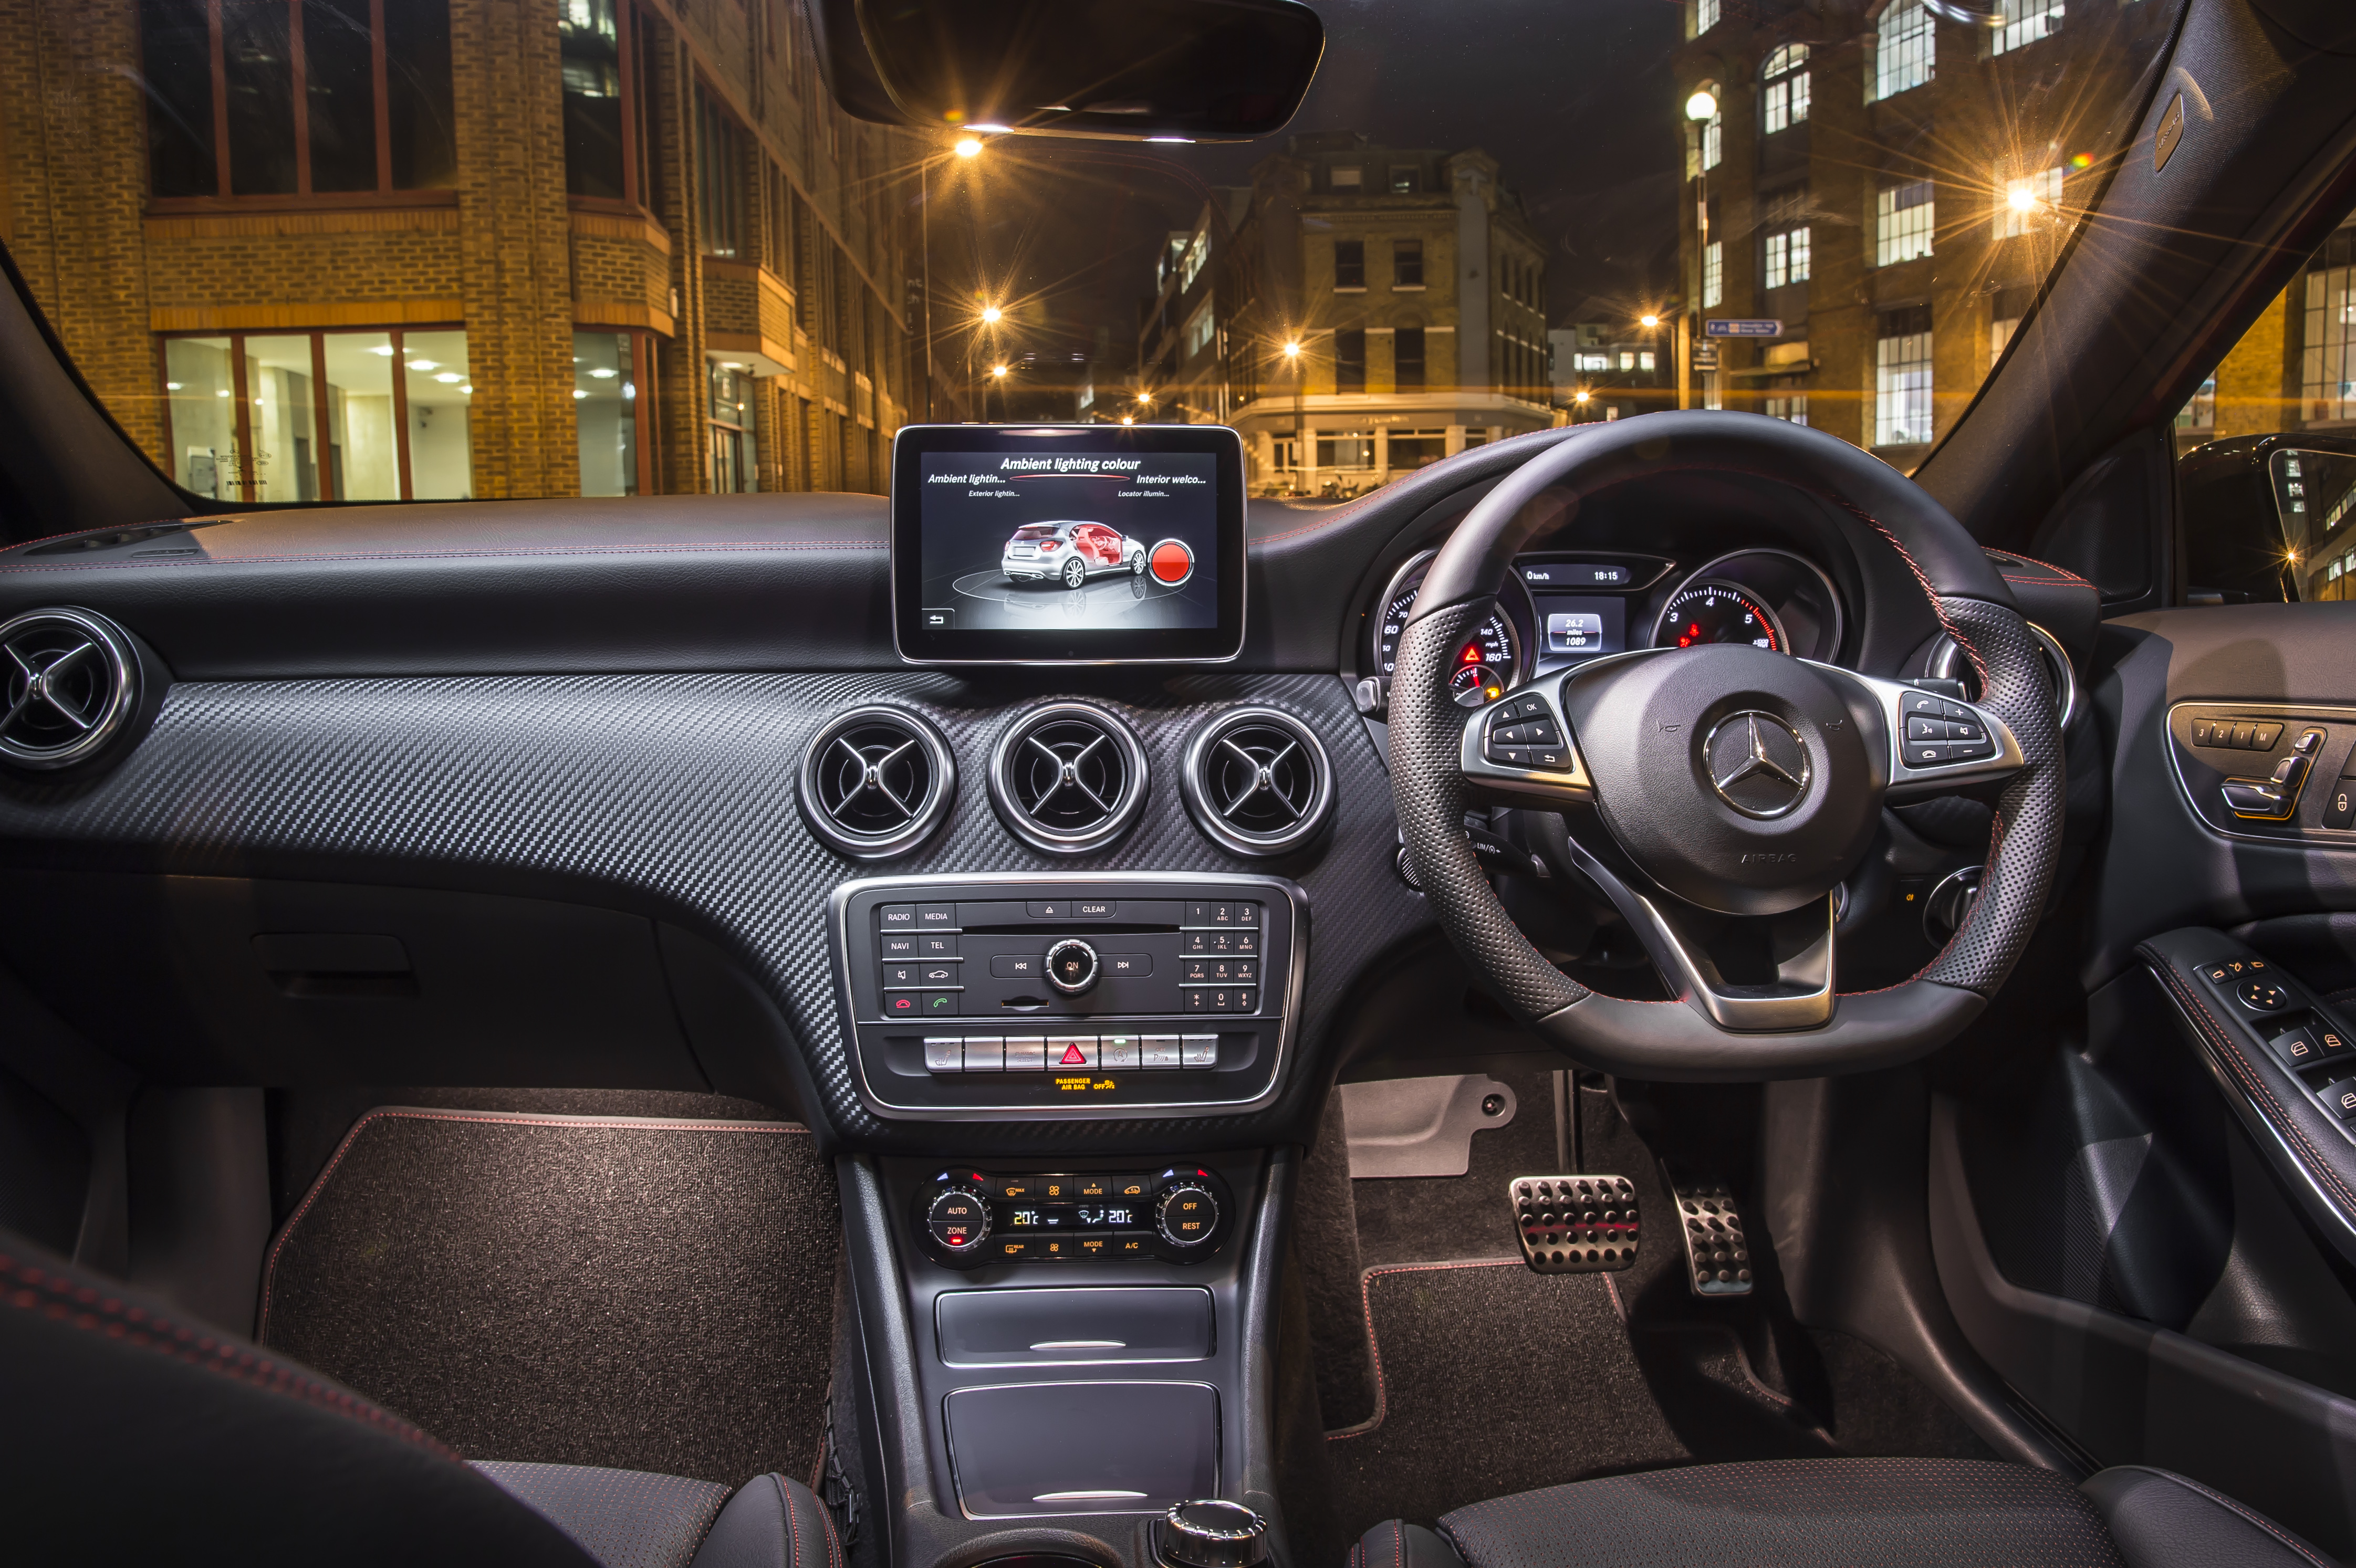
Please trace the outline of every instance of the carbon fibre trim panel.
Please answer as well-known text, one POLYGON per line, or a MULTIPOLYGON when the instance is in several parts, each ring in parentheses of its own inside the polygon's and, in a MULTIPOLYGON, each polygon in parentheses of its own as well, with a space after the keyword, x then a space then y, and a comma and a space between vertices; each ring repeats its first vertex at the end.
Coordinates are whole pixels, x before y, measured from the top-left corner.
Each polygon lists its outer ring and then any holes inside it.
POLYGON ((798 1036, 822 1113, 840 1138, 879 1150, 937 1144, 938 1132, 880 1120, 860 1104, 843 1043, 826 934, 826 897, 838 883, 862 876, 1110 869, 1267 873, 1291 878, 1307 892, 1313 915, 1296 1062, 1275 1103, 1250 1116, 959 1127, 958 1147, 970 1156, 1039 1147, 1242 1147, 1280 1137, 1323 1082, 1313 1060, 1349 985, 1379 955, 1430 923, 1428 909, 1391 871, 1396 837, 1387 775, 1336 676, 1212 673, 1162 679, 1082 671, 980 676, 911 671, 812 675, 682 674, 187 683, 174 687, 152 731, 116 770, 81 786, 0 784, 0 836, 51 865, 134 861, 180 873, 252 875, 259 863, 370 869, 373 880, 557 880, 706 932, 736 955, 775 996, 798 1036), (1001 725, 1049 695, 1083 697, 1110 707, 1135 726, 1151 763, 1151 795, 1134 829, 1107 851, 1052 858, 1021 844, 997 820, 978 779, 1001 725), (960 757, 960 788, 948 826, 915 854, 865 865, 834 854, 807 832, 794 800, 804 744, 824 720, 852 705, 901 702, 937 722, 960 757), (1333 831, 1298 855, 1248 859, 1230 855, 1202 837, 1179 800, 1180 760, 1196 725, 1237 702, 1276 707, 1311 727, 1329 752, 1337 787, 1333 831))

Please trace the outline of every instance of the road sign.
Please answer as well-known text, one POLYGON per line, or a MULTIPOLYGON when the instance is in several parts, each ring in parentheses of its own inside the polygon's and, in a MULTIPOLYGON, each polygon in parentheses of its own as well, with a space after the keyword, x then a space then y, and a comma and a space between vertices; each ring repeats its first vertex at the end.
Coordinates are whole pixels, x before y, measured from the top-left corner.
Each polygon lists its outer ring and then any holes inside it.
POLYGON ((1779 319, 1712 318, 1704 321, 1705 337, 1753 337, 1771 338, 1783 336, 1783 323, 1779 319))
POLYGON ((1695 371, 1714 371, 1719 368, 1719 356, 1716 345, 1706 342, 1695 344, 1692 353, 1691 365, 1695 371))

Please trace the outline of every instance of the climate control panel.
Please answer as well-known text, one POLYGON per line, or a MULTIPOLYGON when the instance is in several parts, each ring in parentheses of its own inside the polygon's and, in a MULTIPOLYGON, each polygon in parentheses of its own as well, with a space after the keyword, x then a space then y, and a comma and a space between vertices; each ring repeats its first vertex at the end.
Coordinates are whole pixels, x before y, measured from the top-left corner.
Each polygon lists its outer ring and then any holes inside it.
POLYGON ((1177 1107, 1251 1108, 1273 1097, 1291 1029, 1305 962, 1305 901, 1292 883, 1267 876, 1125 875, 875 879, 838 889, 831 912, 840 984, 862 1096, 878 1114, 921 1119, 1069 1114, 1118 1117, 1177 1107))
POLYGON ((917 1187, 909 1218, 918 1248, 937 1263, 960 1270, 994 1264, 1152 1259, 1183 1264, 1215 1256, 1235 1221, 1236 1209, 1231 1190, 1219 1176, 1204 1166, 1182 1163, 1153 1171, 1059 1173, 991 1173, 968 1167, 945 1168, 917 1187))

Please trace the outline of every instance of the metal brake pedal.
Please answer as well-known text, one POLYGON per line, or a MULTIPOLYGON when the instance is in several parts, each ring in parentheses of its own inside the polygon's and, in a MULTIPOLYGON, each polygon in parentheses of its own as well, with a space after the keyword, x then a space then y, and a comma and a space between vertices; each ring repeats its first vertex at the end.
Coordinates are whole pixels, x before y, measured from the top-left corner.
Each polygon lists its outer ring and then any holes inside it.
POLYGON ((1624 1177, 1592 1174, 1520 1176, 1508 1184, 1525 1263, 1535 1271, 1547 1274, 1587 1273, 1622 1270, 1635 1262, 1641 1239, 1638 1197, 1633 1183, 1624 1177))
POLYGON ((1749 1296, 1753 1286, 1751 1258, 1740 1213, 1725 1184, 1687 1178, 1685 1185, 1672 1180, 1671 1192, 1687 1259, 1687 1281, 1695 1296, 1712 1297, 1749 1296))

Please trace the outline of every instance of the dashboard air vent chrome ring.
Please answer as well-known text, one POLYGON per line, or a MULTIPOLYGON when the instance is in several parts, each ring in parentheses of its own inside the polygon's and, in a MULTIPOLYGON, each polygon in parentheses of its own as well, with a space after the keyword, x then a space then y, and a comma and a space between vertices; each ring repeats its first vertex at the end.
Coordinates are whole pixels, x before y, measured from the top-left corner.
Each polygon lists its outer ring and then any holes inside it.
POLYGON ((123 731, 137 706, 139 664, 125 633, 94 613, 72 608, 50 608, 26 613, 0 624, 0 759, 21 768, 46 771, 67 767, 94 756, 123 731))
POLYGON ((814 835, 841 854, 861 859, 884 859, 920 845, 948 816, 955 796, 955 756, 938 729, 919 714, 896 707, 873 704, 837 715, 819 731, 805 752, 798 793, 805 818, 814 835))
MULTIPOLYGON (((2077 712, 2079 693, 2075 673, 2066 651, 2051 633, 2034 622, 2024 623, 2042 651, 2049 678, 2055 691, 2056 731, 2066 731, 2077 712)), ((1950 635, 1942 632, 1935 639, 1925 666, 1925 675, 1937 678, 1963 680, 1975 701, 1980 697, 1977 683, 1958 643, 1950 635)))
POLYGON ((1330 816, 1334 795, 1333 770, 1326 753, 1312 731, 1295 717, 1269 707, 1244 707, 1226 709, 1201 726, 1189 742, 1181 776, 1182 791, 1191 815, 1205 836, 1234 854, 1269 857, 1290 850, 1315 837, 1330 816))
POLYGON ((1001 733, 994 751, 988 782, 993 805, 1009 829, 1029 845, 1053 854, 1079 855, 1098 849, 1118 839, 1140 816, 1148 792, 1148 762, 1132 728, 1112 712, 1090 703, 1062 700, 1033 708, 1017 716, 1001 733))

